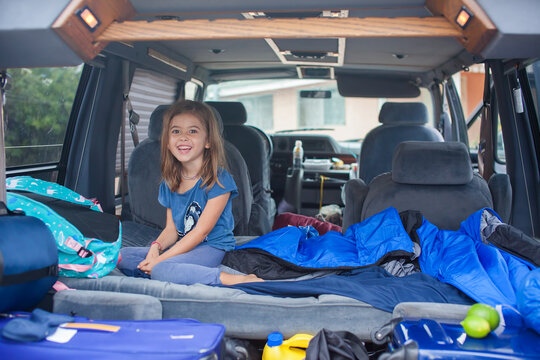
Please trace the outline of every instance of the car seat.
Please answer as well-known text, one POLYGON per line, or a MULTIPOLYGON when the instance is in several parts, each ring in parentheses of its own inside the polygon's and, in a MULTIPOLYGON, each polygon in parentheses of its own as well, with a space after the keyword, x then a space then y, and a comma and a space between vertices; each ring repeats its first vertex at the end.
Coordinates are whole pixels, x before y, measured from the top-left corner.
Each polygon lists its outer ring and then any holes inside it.
POLYGON ((362 144, 359 163, 359 176, 367 185, 376 176, 391 170, 392 160, 392 156, 397 145, 403 141, 417 140, 418 141, 443 141, 443 138, 439 132, 433 128, 425 126, 428 121, 428 115, 426 106, 422 103, 417 102, 411 103, 404 103, 386 102, 382 107, 379 114, 379 122, 383 124, 371 130, 366 136, 362 144))
MULTIPOLYGON (((130 208, 133 221, 123 221, 123 237, 129 246, 145 246, 144 241, 156 235, 164 228, 166 220, 166 210, 158 201, 159 186, 162 180, 161 173, 161 137, 163 118, 170 105, 159 105, 151 115, 148 130, 148 138, 142 141, 132 152, 128 165, 128 186, 130 202, 130 208)), ((240 152, 229 141, 224 141, 225 150, 228 168, 234 179, 238 188, 239 195, 232 199, 232 206, 235 223, 234 235, 249 235, 249 222, 253 200, 251 189, 251 183, 247 166, 240 152)), ((223 126, 219 113, 213 109, 222 132, 223 126)))
POLYGON ((270 168, 269 164, 272 153, 272 143, 269 137, 261 130, 253 126, 246 125, 247 115, 244 105, 240 102, 230 102, 210 101, 206 103, 212 106, 220 113, 224 126, 224 138, 232 143, 241 153, 248 167, 251 180, 254 203, 252 225, 263 229, 264 234, 270 230, 273 223, 276 210, 275 202, 271 195, 270 182, 270 168), (254 219, 259 218, 258 224, 254 219))
POLYGON ((506 174, 499 174, 495 186, 498 190, 492 194, 487 182, 478 174, 473 171, 468 151, 465 145, 459 142, 433 142, 412 141, 399 144, 394 153, 391 172, 376 176, 368 186, 360 179, 349 180, 344 188, 345 202, 343 225, 343 232, 352 224, 363 220, 391 206, 399 211, 410 210, 419 210, 426 219, 441 229, 456 230, 460 227, 461 222, 474 212, 484 207, 492 208, 501 215, 503 221, 507 223, 511 205, 511 197, 507 192, 509 188, 509 181, 506 174))

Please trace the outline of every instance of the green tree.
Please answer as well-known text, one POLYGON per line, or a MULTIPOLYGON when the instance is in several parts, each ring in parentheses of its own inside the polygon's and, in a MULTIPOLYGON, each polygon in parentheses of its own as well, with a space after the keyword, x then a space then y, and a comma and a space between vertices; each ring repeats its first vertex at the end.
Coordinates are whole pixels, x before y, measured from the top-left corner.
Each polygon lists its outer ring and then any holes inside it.
POLYGON ((36 68, 8 69, 8 73, 11 77, 11 89, 6 92, 6 163, 8 167, 59 161, 63 142, 74 98, 81 72, 82 66, 76 67, 54 68, 36 68))

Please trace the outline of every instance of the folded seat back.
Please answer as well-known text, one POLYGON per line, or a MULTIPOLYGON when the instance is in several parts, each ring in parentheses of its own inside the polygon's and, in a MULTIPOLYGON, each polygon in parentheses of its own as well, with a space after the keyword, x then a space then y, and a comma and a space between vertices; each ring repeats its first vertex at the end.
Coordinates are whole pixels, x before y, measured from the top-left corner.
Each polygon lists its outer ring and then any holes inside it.
POLYGON ((395 207, 398 211, 411 210, 418 210, 432 223, 442 229, 457 230, 463 220, 476 211, 484 207, 493 207, 492 197, 487 183, 482 177, 473 171, 468 151, 464 144, 457 142, 438 142, 408 141, 398 145, 394 153, 391 172, 380 175, 373 179, 369 186, 358 180, 347 183, 345 190, 346 204, 344 214, 344 230, 353 223, 361 221, 391 206, 395 207))

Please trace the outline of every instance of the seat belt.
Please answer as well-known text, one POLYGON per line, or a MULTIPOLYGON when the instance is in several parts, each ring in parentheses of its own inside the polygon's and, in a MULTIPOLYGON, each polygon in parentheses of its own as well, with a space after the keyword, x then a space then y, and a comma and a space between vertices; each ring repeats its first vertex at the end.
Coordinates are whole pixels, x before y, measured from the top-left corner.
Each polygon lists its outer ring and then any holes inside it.
MULTIPOLYGON (((6 204, 7 197, 6 192, 6 160, 5 153, 4 114, 4 97, 5 91, 8 87, 8 76, 5 70, 0 73, 0 203, 6 204)), ((5 207, 0 207, 0 212, 7 212, 7 208, 6 210, 5 207)), ((1 216, 5 214, 0 213, 1 216)))
POLYGON ((140 117, 134 110, 129 96, 130 86, 130 61, 124 60, 122 64, 123 99, 122 110, 121 133, 121 171, 120 182, 121 202, 122 210, 125 203, 126 181, 125 174, 126 170, 125 147, 125 126, 126 112, 128 117, 130 127, 130 131, 134 147, 137 147, 139 143, 139 139, 136 125, 139 123, 140 117))
POLYGON ((120 133, 121 167, 120 182, 121 204, 123 210, 125 203, 126 181, 125 174, 126 168, 125 149, 126 141, 125 136, 126 114, 127 112, 130 123, 130 130, 135 148, 138 144, 138 136, 136 126, 139 120, 139 116, 134 111, 129 97, 130 83, 130 66, 128 61, 124 60, 122 64, 123 100, 122 107, 121 132, 120 133), (133 113, 137 116, 132 116, 133 113))
POLYGON ((441 96, 441 110, 438 129, 442 134, 445 141, 453 141, 453 136, 450 116, 448 110, 448 103, 446 97, 446 93, 447 91, 446 86, 443 82, 442 87, 443 88, 441 96))
POLYGON ((140 118, 140 117, 133 109, 131 101, 128 94, 124 93, 124 98, 126 102, 128 114, 129 123, 130 127, 130 131, 132 138, 133 143, 135 147, 137 147, 139 143, 139 138, 136 125, 137 126, 138 125, 140 118))
POLYGON ((494 171, 494 157, 493 126, 490 81, 489 66, 486 62, 485 67, 485 75, 482 112, 481 117, 480 134, 480 138, 478 152, 478 167, 480 175, 488 182, 494 171))

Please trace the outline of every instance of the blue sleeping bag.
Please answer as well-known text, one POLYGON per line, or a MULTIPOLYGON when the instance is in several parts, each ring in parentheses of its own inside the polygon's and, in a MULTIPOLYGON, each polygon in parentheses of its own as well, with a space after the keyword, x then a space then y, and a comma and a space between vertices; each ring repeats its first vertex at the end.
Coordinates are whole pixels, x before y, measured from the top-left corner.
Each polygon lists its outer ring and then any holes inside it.
POLYGON ((441 230, 424 219, 422 226, 417 230, 421 243, 422 252, 419 260, 422 271, 442 281, 450 284, 458 288, 476 301, 491 305, 504 304, 517 307, 517 290, 519 286, 534 267, 533 265, 490 244, 481 230, 490 225, 502 224, 493 210, 489 209, 483 209, 474 213, 465 220, 458 231, 441 230))
POLYGON ((362 222, 350 226, 344 235, 334 231, 330 231, 320 237, 312 227, 287 227, 276 230, 247 243, 237 249, 257 248, 267 251, 273 255, 298 266, 309 268, 316 268, 361 267, 375 264, 384 257, 394 252, 406 253, 412 255, 414 252, 413 243, 402 225, 399 214, 395 208, 389 208, 374 215, 362 222))
MULTIPOLYGON (((421 246, 419 261, 422 272, 457 288, 476 301, 494 306, 502 304, 518 308, 522 313, 528 326, 540 332, 540 271, 531 263, 498 247, 490 241, 498 226, 505 226, 493 210, 485 208, 474 213, 465 220, 458 231, 440 230, 424 218, 420 227, 416 230, 421 246)), ((308 232, 303 228, 290 227, 277 230, 243 245, 238 249, 258 248, 295 265, 311 268, 354 267, 373 265, 388 254, 395 253, 413 253, 413 242, 405 230, 396 209, 389 208, 359 223, 352 225, 344 235, 334 232, 330 232, 322 236, 307 236, 308 232)), ((523 240, 519 238, 505 239, 511 243, 523 240)), ((538 250, 538 246, 534 242, 529 249, 538 250)))

